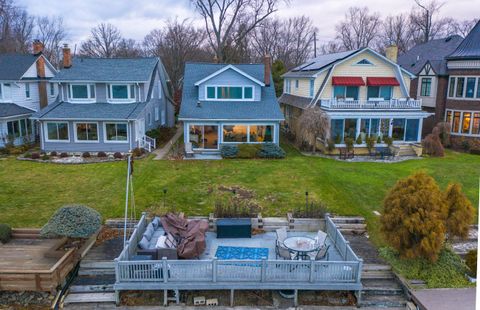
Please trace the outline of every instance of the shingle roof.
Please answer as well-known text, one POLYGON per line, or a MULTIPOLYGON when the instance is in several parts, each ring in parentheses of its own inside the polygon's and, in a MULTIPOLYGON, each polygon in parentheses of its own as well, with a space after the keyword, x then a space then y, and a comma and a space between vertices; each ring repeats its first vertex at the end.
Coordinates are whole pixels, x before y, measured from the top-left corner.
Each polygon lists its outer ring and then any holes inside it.
POLYGON ((133 81, 131 82, 149 81, 153 71, 159 59, 157 58, 74 58, 72 62, 72 67, 61 70, 52 80, 57 81, 113 81, 122 82, 133 81))
POLYGON ((477 23, 462 42, 453 53, 448 56, 447 59, 480 59, 480 20, 477 23))
POLYGON ((441 75, 446 75, 446 62, 445 57, 454 51, 464 39, 460 36, 454 35, 449 37, 430 41, 422 44, 418 44, 405 53, 399 56, 397 63, 402 67, 414 74, 418 74, 428 61, 431 65, 436 74, 441 75))
POLYGON ((301 109, 305 109, 311 102, 311 98, 302 97, 284 93, 284 94, 280 95, 282 96, 277 100, 281 103, 293 106, 301 109))
POLYGON ((31 116, 32 118, 45 120, 52 119, 62 119, 91 120, 95 119, 100 120, 125 120, 136 119, 140 113, 145 107, 147 104, 146 102, 126 104, 95 103, 89 104, 74 104, 66 102, 57 102, 49 105, 40 111, 31 116))
POLYGON ((19 106, 13 103, 0 103, 0 118, 4 118, 9 117, 20 115, 31 114, 35 112, 35 111, 29 109, 21 106, 19 106))
MULTIPOLYGON (((194 83, 206 77, 223 68, 227 64, 191 63, 185 65, 184 81, 182 93, 182 102, 179 117, 181 119, 201 119, 208 120, 210 119, 223 120, 233 119, 238 120, 283 120, 284 118, 276 98, 273 84, 268 87, 261 87, 261 101, 201 101, 200 107, 197 106, 198 98, 198 87, 194 86, 194 83)), ((264 64, 236 64, 235 67, 258 80, 263 81, 264 77, 264 64)))
POLYGON ((27 54, 0 54, 0 80, 19 80, 32 65, 36 60, 40 56, 36 56, 27 54))

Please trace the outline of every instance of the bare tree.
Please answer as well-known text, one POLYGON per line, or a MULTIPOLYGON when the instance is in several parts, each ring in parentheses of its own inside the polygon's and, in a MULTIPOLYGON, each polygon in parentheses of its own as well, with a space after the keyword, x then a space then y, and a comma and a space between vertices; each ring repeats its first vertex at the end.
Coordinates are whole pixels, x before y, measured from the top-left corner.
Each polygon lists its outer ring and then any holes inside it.
POLYGON ((299 143, 307 142, 312 148, 312 152, 316 151, 317 138, 325 142, 327 138, 330 130, 330 120, 328 114, 318 107, 312 107, 304 110, 299 118, 297 123, 296 134, 297 139, 299 143))
POLYGON ((58 64, 60 60, 59 54, 61 42, 66 38, 66 32, 63 23, 63 18, 58 16, 59 17, 40 17, 36 18, 35 22, 36 30, 36 39, 40 40, 44 45, 44 51, 43 53, 52 64, 58 64))
POLYGON ((476 24, 479 20, 477 17, 476 19, 459 21, 453 20, 449 26, 452 29, 448 31, 454 34, 457 34, 463 37, 466 37, 476 24))
POLYGON ((243 41, 244 38, 271 14, 277 11, 279 0, 191 0, 197 10, 203 18, 205 23, 205 27, 208 37, 209 43, 219 61, 228 61, 225 54, 226 49, 235 43, 243 41), (239 22, 244 25, 241 29, 237 26, 239 22))
POLYGON ((320 54, 325 54, 336 53, 341 52, 346 50, 342 43, 337 40, 332 40, 325 43, 320 46, 320 54))
POLYGON ((29 51, 30 43, 32 39, 33 27, 33 19, 25 10, 14 5, 13 1, 9 0, 0 0, 0 52, 17 52, 26 53, 29 51))
POLYGON ((86 41, 81 44, 80 53, 81 55, 93 57, 103 57, 110 58, 115 57, 122 39, 121 33, 115 26, 111 24, 102 23, 97 26, 91 29, 91 35, 86 41))
POLYGON ((398 47, 399 53, 403 53, 407 51, 412 47, 413 43, 411 30, 407 22, 408 20, 408 15, 402 14, 392 16, 387 16, 382 23, 381 27, 381 31, 377 45, 377 50, 384 53, 384 48, 390 45, 395 45, 398 47))
POLYGON ((350 50, 366 47, 372 45, 374 41, 378 36, 379 32, 379 27, 381 23, 380 15, 377 13, 370 14, 368 7, 359 8, 361 7, 351 7, 345 15, 345 20, 336 26, 336 30, 337 34, 336 39, 340 41, 345 49, 350 50))
POLYGON ((429 2, 425 2, 420 0, 415 0, 416 5, 417 7, 411 10, 409 22, 412 28, 411 29, 412 35, 415 43, 424 43, 436 38, 440 38, 449 35, 448 29, 452 19, 448 18, 439 18, 438 15, 444 3, 440 3, 435 0, 429 2))
POLYGON ((142 57, 144 53, 141 44, 140 44, 133 39, 128 39, 122 38, 118 44, 118 45, 117 49, 115 53, 115 57, 132 58, 142 57))

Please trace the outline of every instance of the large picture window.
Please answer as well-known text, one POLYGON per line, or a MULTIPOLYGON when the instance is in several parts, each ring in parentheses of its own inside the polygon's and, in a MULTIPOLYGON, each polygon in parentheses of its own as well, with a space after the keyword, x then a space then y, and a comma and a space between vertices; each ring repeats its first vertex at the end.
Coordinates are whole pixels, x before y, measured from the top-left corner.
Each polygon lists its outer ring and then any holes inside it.
POLYGON ((273 130, 274 130, 272 125, 250 125, 249 128, 249 138, 250 138, 249 142, 273 142, 273 130))
POLYGON ((274 125, 246 125, 241 124, 237 125, 223 125, 223 142, 229 143, 261 143, 274 142, 274 125))
POLYGON ((392 136, 393 140, 404 140, 405 130, 405 119, 393 119, 392 128, 392 136))
POLYGON ((421 90, 420 95, 423 96, 430 96, 431 94, 431 88, 432 78, 422 78, 421 81, 421 90))
POLYGON ((64 122, 48 122, 50 123, 46 123, 46 129, 47 141, 53 141, 53 142, 57 141, 66 142, 64 141, 69 141, 69 132, 68 123, 64 122))
POLYGON ((132 101, 135 97, 135 85, 131 84, 111 84, 107 86, 108 92, 108 97, 110 101, 132 101))
POLYGON ((240 142, 238 143, 246 142, 248 141, 247 132, 247 126, 245 125, 224 125, 223 128, 223 141, 226 142, 240 142))
POLYGON ((105 123, 105 140, 108 142, 127 142, 128 140, 128 135, 127 124, 125 123, 105 123))
POLYGON ((68 94, 70 99, 76 101, 90 101, 94 99, 95 99, 95 85, 93 84, 70 84, 68 90, 68 94))
POLYGON ((347 137, 351 138, 356 139, 356 129, 357 119, 345 119, 344 134, 345 139, 347 137))
POLYGON ((392 96, 392 86, 368 86, 367 93, 367 97, 369 100, 373 98, 382 98, 385 100, 390 100, 392 96))
POLYGON ((450 77, 449 84, 448 97, 451 98, 468 98, 466 99, 480 98, 480 78, 474 77, 450 77))
POLYGON ((331 137, 334 141, 336 144, 343 143, 343 132, 344 120, 342 119, 332 119, 331 122, 331 137))
POLYGON ((253 100, 254 94, 253 86, 206 86, 206 98, 213 100, 253 100))
POLYGON ((337 99, 345 99, 358 100, 359 88, 360 87, 354 86, 334 86, 334 97, 337 99))
POLYGON ((7 134, 12 137, 18 138, 19 137, 25 137, 29 135, 33 134, 31 121, 28 119, 19 119, 21 120, 8 121, 7 124, 7 134))
POLYGON ((76 141, 85 142, 97 142, 98 140, 98 127, 97 123, 76 123, 75 125, 76 141))
POLYGON ((461 133, 468 134, 470 133, 471 114, 470 112, 464 112, 463 115, 461 129, 461 133))
POLYGON ((471 134, 476 135, 480 135, 480 113, 474 113, 472 128, 472 130, 471 134))

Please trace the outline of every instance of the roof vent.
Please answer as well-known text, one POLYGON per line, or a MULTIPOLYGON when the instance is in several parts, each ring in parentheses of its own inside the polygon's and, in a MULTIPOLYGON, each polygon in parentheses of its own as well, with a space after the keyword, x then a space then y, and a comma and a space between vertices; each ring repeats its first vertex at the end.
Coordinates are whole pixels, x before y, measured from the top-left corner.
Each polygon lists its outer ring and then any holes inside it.
POLYGON ((201 108, 201 102, 199 101, 197 101, 197 107, 200 108, 201 108))

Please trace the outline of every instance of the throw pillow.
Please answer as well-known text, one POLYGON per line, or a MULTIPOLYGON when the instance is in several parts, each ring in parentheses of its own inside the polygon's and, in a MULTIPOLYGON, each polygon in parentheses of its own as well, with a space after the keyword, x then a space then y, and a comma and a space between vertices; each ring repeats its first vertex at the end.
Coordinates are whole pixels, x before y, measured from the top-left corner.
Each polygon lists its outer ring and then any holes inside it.
POLYGON ((149 248, 149 240, 144 236, 140 241, 138 244, 139 248, 145 250, 149 248))

